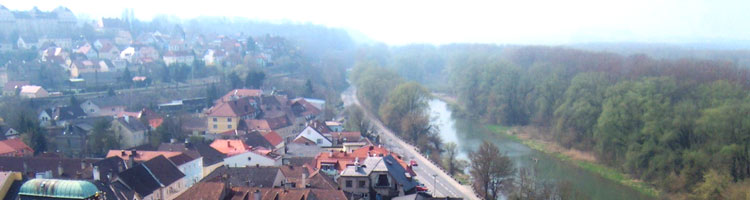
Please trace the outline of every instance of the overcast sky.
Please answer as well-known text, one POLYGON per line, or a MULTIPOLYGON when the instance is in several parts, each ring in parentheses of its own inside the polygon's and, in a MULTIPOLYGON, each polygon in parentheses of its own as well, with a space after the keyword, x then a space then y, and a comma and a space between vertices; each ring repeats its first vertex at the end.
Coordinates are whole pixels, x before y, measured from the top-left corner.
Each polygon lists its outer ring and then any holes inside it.
POLYGON ((375 40, 391 44, 422 43, 444 44, 457 42, 531 44, 563 44, 589 42, 617 42, 704 43, 720 40, 738 40, 747 41, 750 36, 750 0, 733 0, 729 1, 713 0, 694 1, 690 0, 627 0, 615 1, 593 0, 456 0, 444 1, 414 0, 342 1, 310 0, 230 1, 224 0, 192 1, 144 0, 113 1, 99 0, 63 1, 55 0, 2 0, 1 4, 12 10, 28 10, 35 6, 42 10, 51 10, 58 6, 66 6, 78 15, 84 14, 91 17, 120 17, 124 8, 134 8, 136 18, 147 20, 158 14, 172 15, 183 18, 202 16, 238 16, 261 20, 304 22, 357 30, 375 40))

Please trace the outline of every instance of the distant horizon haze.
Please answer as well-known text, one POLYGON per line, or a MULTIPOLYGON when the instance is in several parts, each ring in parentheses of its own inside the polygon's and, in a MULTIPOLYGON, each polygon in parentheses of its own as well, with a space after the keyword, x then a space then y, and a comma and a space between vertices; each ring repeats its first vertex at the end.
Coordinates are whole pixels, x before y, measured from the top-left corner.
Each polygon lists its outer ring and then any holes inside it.
POLYGON ((68 7, 80 18, 98 19, 102 17, 120 17, 125 8, 132 8, 137 19, 148 21, 159 15, 173 16, 183 19, 208 16, 242 17, 260 21, 302 23, 309 23, 344 29, 351 33, 364 35, 375 41, 393 45, 416 43, 442 44, 461 43, 525 44, 534 45, 561 45, 585 43, 654 43, 679 44, 701 44, 724 43, 730 45, 737 43, 749 44, 750 27, 737 24, 750 19, 750 1, 682 1, 674 0, 652 1, 647 0, 613 1, 580 0, 562 1, 531 0, 527 1, 482 1, 478 0, 456 1, 404 1, 386 0, 375 3, 364 1, 300 1, 292 0, 270 1, 235 1, 221 0, 193 2, 177 1, 102 1, 84 0, 78 1, 26 0, 18 1, 0 2, 4 6, 11 10, 29 10, 36 6, 41 10, 48 11, 60 6, 68 7))

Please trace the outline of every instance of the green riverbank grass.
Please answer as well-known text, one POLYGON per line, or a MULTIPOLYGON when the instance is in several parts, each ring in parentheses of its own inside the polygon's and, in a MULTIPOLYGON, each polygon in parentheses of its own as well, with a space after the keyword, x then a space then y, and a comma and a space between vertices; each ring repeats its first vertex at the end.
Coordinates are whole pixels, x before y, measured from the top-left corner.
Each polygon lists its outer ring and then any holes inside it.
POLYGON ((660 192, 655 188, 643 182, 631 178, 627 175, 620 172, 613 168, 605 166, 601 164, 578 160, 573 160, 568 156, 558 152, 553 152, 545 148, 543 144, 532 140, 524 140, 515 135, 508 134, 509 127, 497 125, 487 125, 486 128, 492 132, 501 134, 506 137, 517 142, 519 142, 531 148, 553 156, 560 160, 571 163, 578 167, 597 174, 607 179, 617 182, 634 189, 643 194, 653 197, 658 197, 660 192))

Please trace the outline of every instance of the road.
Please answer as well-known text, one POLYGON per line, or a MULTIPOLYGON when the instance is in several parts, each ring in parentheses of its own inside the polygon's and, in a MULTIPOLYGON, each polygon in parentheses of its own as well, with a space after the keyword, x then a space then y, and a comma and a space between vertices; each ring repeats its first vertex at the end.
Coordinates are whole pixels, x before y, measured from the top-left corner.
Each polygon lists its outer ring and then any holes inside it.
MULTIPOLYGON (((381 142, 392 151, 402 155, 405 161, 416 160, 419 166, 413 167, 413 169, 417 175, 416 178, 428 188, 435 197, 461 197, 465 199, 479 199, 471 188, 460 184, 417 151, 415 147, 401 140, 367 109, 362 109, 367 117, 373 125, 377 128, 381 138, 381 142)), ((342 93, 342 100, 345 106, 351 105, 355 105, 362 108, 359 101, 355 96, 356 90, 353 86, 342 93)))

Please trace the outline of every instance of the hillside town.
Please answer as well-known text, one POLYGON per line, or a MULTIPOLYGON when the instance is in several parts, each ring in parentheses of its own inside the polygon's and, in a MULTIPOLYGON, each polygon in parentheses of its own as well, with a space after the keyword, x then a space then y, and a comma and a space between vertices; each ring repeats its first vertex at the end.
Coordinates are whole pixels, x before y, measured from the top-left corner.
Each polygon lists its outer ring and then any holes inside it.
MULTIPOLYGON (((132 13, 125 12, 123 18, 103 18, 82 24, 69 9, 14 11, 0 5, 0 79, 5 117, 0 122, 0 199, 122 199, 196 199, 293 200, 308 199, 331 200, 358 199, 461 199, 449 197, 435 198, 414 170, 419 164, 383 146, 375 131, 354 129, 345 126, 347 119, 339 97, 329 98, 317 84, 299 76, 279 72, 300 57, 299 46, 286 38, 268 34, 259 36, 187 33, 177 25, 170 33, 135 31, 132 13), (302 92, 296 91, 289 81, 305 86, 302 92)), ((314 76, 330 76, 323 72, 314 76)))

